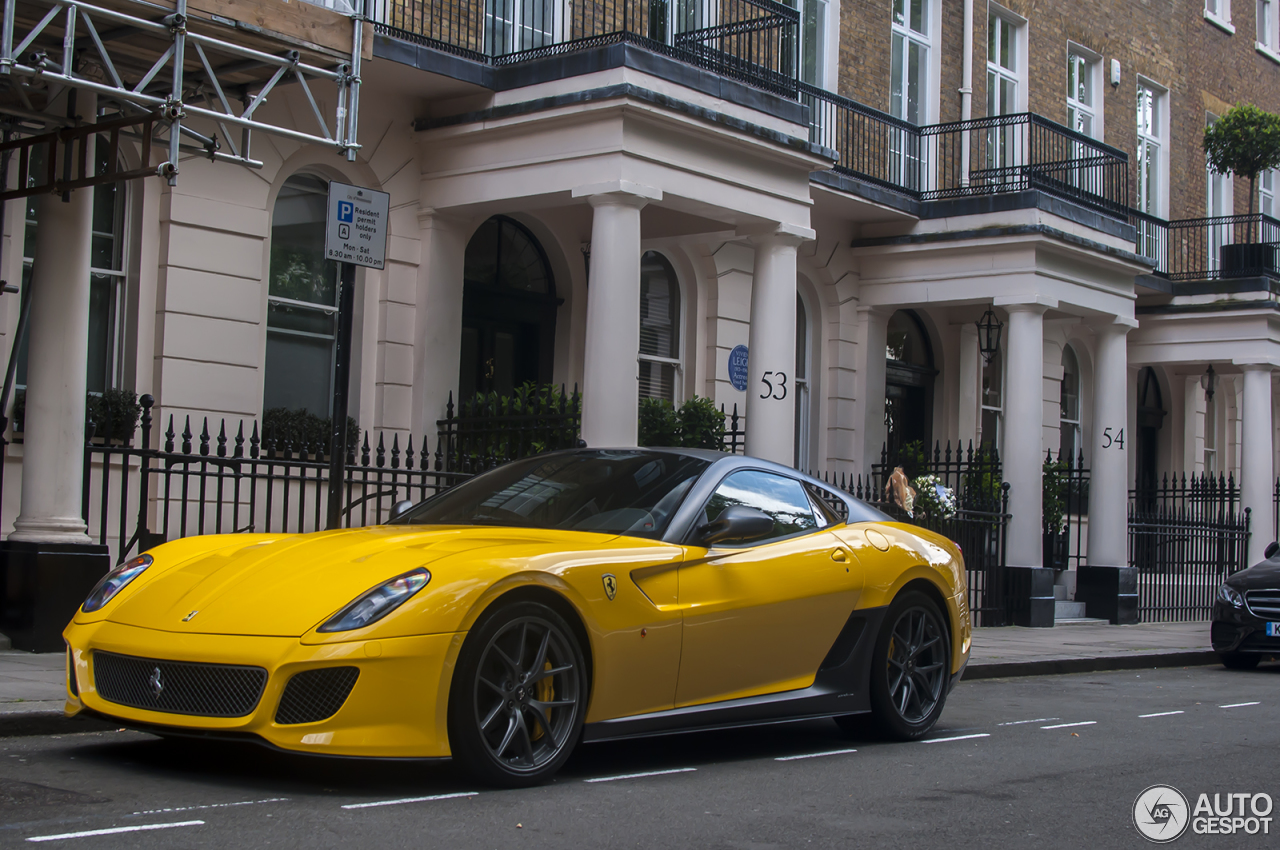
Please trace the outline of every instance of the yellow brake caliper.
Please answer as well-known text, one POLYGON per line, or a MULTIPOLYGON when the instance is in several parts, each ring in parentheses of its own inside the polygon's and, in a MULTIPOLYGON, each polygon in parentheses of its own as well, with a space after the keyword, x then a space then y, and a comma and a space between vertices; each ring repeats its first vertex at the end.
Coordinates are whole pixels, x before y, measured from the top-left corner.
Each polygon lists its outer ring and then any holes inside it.
MULTIPOLYGON (((535 690, 537 700, 543 702, 551 702, 554 698, 554 690, 553 677, 546 677, 536 683, 535 690)), ((531 740, 539 740, 545 732, 540 724, 533 732, 531 740)), ((546 723, 550 724, 552 708, 546 708, 545 713, 546 723)), ((552 664, 548 660, 545 665, 544 670, 552 670, 552 664)))

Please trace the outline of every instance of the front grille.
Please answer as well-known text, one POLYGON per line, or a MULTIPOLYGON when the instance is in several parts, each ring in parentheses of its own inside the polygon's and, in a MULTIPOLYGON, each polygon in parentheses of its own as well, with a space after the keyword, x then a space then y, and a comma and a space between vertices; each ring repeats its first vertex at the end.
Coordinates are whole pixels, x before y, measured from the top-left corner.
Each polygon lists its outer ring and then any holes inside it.
POLYGON ((1245 593, 1246 602, 1251 612, 1256 616, 1260 618, 1280 621, 1280 589, 1263 589, 1261 590, 1250 590, 1245 593))
POLYGON ((220 717, 238 717, 250 714, 257 705, 267 681, 267 671, 260 667, 174 661, 133 657, 98 651, 93 654, 94 681, 98 694, 108 701, 137 708, 170 713, 220 717))
POLYGON ((294 675, 287 683, 276 714, 275 723, 284 725, 317 722, 333 716, 341 708, 354 686, 359 674, 358 667, 332 667, 306 671, 294 675))

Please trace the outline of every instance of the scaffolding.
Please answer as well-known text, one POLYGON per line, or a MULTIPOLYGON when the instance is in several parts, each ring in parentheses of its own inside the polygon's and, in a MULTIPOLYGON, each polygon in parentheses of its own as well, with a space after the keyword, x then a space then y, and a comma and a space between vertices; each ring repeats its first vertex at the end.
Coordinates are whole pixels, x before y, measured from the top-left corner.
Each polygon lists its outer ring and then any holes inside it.
POLYGON ((0 39, 0 151, 7 166, 15 155, 18 166, 0 190, 0 200, 158 175, 174 186, 184 152, 260 169, 252 147, 254 131, 329 147, 349 160, 356 158, 361 59, 371 55, 371 33, 360 10, 348 14, 318 5, 277 0, 99 0, 96 4, 73 0, 5 0, 0 39), (288 125, 290 110, 273 121, 261 110, 269 95, 287 85, 298 86, 317 125, 314 132, 288 125), (136 140, 142 155, 139 168, 121 169, 116 155, 122 138, 136 140), (98 106, 92 116, 76 115, 76 94, 96 93, 98 106), (105 169, 96 168, 92 140, 106 139, 111 151, 105 169), (59 115, 54 102, 66 92, 66 109, 59 115), (327 112, 321 106, 330 97, 334 108, 327 112))

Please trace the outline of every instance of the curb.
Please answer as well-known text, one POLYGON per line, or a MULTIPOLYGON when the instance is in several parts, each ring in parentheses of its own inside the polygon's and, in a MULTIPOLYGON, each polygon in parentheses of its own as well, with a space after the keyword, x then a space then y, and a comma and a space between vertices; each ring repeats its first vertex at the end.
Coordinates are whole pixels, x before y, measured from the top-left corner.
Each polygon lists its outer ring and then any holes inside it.
POLYGON ((51 709, 35 711, 0 713, 0 738, 9 737, 75 734, 115 730, 120 726, 99 719, 79 716, 75 717, 67 717, 62 710, 51 709))
POLYGON ((1013 677, 1160 668, 1209 665, 1220 663, 1217 653, 1212 650, 1190 650, 1185 651, 1058 659, 970 664, 965 671, 961 681, 1013 677))

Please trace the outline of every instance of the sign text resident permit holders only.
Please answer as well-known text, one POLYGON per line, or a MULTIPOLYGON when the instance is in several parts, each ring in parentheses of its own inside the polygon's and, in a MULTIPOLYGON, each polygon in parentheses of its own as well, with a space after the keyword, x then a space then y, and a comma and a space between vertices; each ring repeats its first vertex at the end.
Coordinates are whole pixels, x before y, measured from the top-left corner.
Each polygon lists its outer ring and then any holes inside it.
POLYGON ((326 259, 379 269, 384 269, 389 211, 389 194, 371 189, 334 182, 329 182, 326 224, 326 259))

